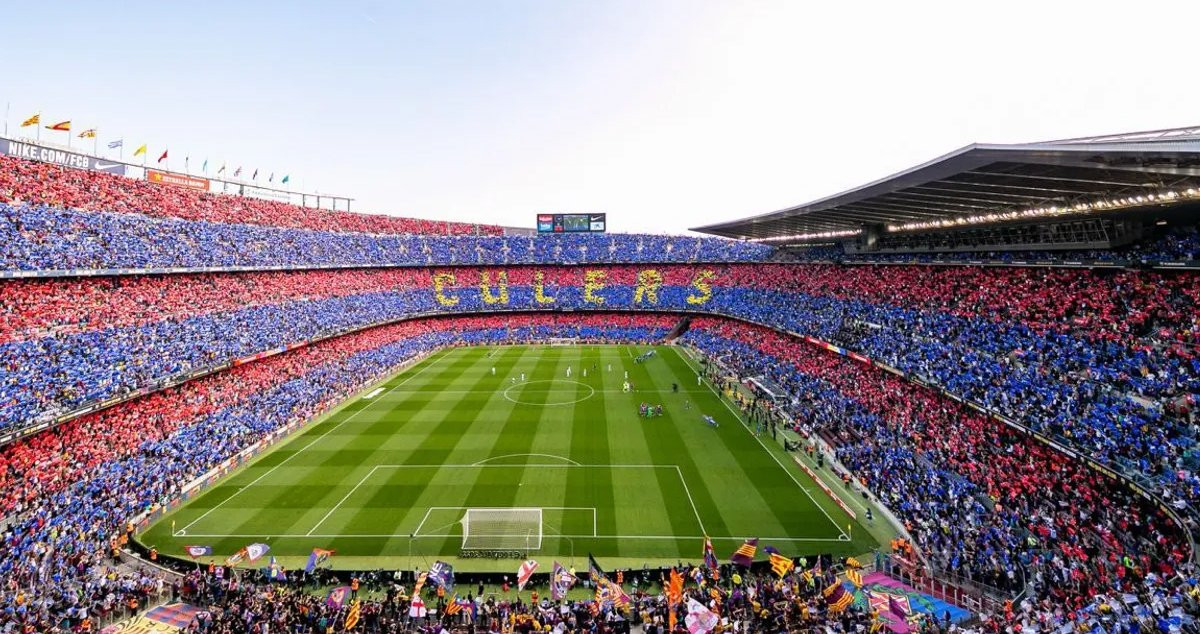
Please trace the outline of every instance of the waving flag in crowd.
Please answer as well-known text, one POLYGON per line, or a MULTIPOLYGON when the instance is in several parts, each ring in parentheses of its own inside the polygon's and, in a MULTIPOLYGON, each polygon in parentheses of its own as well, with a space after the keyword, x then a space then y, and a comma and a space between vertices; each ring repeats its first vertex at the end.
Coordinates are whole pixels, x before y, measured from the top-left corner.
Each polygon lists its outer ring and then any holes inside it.
POLYGON ((191 558, 195 559, 204 556, 212 555, 212 548, 209 546, 204 546, 190 545, 183 548, 191 558))
POLYGON ((694 599, 688 599, 688 614, 685 619, 685 623, 690 634, 706 634, 716 628, 719 622, 719 617, 705 606, 694 599))
POLYGON ((454 575, 452 566, 445 562, 438 560, 432 566, 428 574, 428 580, 435 585, 443 588, 447 591, 451 591, 454 585, 454 575))
POLYGON ((270 559, 269 565, 261 569, 261 570, 266 578, 272 581, 277 581, 286 582, 287 580, 286 572, 283 567, 278 564, 274 555, 270 559))
POLYGON ((361 600, 355 598, 345 618, 344 625, 344 630, 352 630, 359 622, 361 615, 361 600))
POLYGON ((706 568, 713 572, 714 577, 719 578, 719 565, 711 539, 706 535, 704 539, 703 554, 704 564, 706 568))
POLYGON ((554 561, 551 583, 551 599, 557 601, 565 598, 569 589, 575 584, 577 578, 561 565, 558 561, 554 561))
POLYGON ((769 562, 774 572, 781 578, 785 576, 794 568, 794 564, 793 560, 785 556, 772 546, 766 546, 763 550, 769 554, 769 562))
POLYGON ((758 537, 751 539, 746 539, 742 545, 731 556, 730 561, 738 566, 749 567, 752 563, 757 550, 758 537))
POLYGON ((522 591, 525 585, 528 583, 534 572, 538 567, 538 563, 533 560, 527 560, 521 564, 517 573, 517 577, 518 591, 522 591))
POLYGON ((314 548, 311 553, 305 567, 305 572, 310 574, 320 565, 330 558, 337 551, 318 548, 314 548))
POLYGON ((684 582, 682 575, 673 567, 670 571, 669 581, 667 589, 667 594, 669 610, 669 631, 674 631, 677 619, 676 612, 676 608, 682 601, 682 594, 684 582))
POLYGON ((351 590, 350 586, 339 586, 330 590, 326 598, 325 602, 328 607, 335 609, 340 609, 345 605, 351 595, 351 590))

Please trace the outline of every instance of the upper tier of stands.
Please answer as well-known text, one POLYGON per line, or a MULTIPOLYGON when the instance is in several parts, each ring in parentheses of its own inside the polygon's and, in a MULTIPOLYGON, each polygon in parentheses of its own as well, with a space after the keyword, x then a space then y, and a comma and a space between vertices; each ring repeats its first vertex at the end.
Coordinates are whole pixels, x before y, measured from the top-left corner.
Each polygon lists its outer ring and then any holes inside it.
POLYGON ((0 156, 0 270, 25 272, 190 268, 286 268, 468 264, 534 264, 590 262, 730 262, 766 260, 773 250, 765 245, 716 238, 633 234, 588 234, 533 236, 503 235, 501 227, 320 210, 241 197, 205 193, 102 173, 70 169, 0 156))

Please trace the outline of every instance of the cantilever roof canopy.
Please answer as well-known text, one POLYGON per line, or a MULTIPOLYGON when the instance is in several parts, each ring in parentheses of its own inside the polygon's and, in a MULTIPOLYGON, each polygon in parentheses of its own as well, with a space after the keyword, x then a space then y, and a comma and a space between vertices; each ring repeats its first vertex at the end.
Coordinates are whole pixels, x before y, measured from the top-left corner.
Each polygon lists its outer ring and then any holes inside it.
POLYGON ((900 226, 1051 207, 1062 209, 1099 200, 1143 196, 1149 196, 1147 204, 1159 204, 1170 201, 1148 195, 1200 187, 1200 126, 1194 127, 1013 145, 973 144, 904 171, 842 193, 791 208, 738 220, 694 228, 694 231, 734 238, 763 239, 858 230, 865 225, 900 226))

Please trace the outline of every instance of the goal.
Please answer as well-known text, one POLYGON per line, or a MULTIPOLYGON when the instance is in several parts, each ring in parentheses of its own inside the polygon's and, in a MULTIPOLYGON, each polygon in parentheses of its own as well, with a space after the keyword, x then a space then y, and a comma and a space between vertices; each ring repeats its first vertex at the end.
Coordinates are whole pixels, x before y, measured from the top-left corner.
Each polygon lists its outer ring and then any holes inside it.
POLYGON ((578 338, 547 338, 546 341, 549 346, 567 346, 576 345, 580 342, 578 338))
POLYGON ((540 550, 542 538, 542 508, 469 508, 461 520, 463 529, 462 540, 462 550, 511 550, 534 551, 540 550))

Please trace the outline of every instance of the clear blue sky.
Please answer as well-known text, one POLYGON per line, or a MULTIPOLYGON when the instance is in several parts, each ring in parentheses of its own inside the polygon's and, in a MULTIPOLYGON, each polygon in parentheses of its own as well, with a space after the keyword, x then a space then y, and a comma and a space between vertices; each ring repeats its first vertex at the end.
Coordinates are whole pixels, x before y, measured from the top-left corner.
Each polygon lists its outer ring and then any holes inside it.
POLYGON ((5 3, 1 103, 11 104, 10 127, 32 113, 100 129, 101 143, 123 137, 130 148, 147 141, 153 154, 169 146, 175 168, 187 154, 194 170, 203 159, 292 175, 294 185, 355 197, 358 210, 530 226, 537 211, 607 211, 611 230, 682 231, 685 227, 782 208, 870 181, 973 141, 1007 142, 1200 124, 1200 82, 1196 82, 1194 32, 1200 13, 1197 2, 905 2, 869 3, 656 1, 347 2, 127 2, 5 3))

